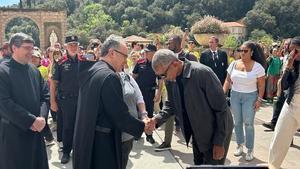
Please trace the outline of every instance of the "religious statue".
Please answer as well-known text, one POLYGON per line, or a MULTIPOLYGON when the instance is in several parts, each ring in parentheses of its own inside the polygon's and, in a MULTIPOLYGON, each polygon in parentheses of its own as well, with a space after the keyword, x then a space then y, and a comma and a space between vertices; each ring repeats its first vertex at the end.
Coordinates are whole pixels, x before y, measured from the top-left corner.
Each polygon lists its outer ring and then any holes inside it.
POLYGON ((58 40, 58 38, 55 32, 54 31, 53 29, 52 31, 49 38, 50 42, 50 46, 53 47, 54 47, 55 44, 58 40))

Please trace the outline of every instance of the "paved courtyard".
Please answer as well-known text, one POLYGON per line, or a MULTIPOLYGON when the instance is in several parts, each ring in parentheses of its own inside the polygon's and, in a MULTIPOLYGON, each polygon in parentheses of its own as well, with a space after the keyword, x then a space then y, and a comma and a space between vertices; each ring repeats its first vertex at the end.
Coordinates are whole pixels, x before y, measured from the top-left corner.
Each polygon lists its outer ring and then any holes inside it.
MULTIPOLYGON (((153 135, 156 141, 155 145, 152 145, 146 141, 144 135, 139 141, 135 141, 132 152, 130 154, 129 160, 127 168, 138 169, 182 169, 193 164, 192 147, 187 147, 183 138, 181 132, 174 131, 173 135, 172 146, 172 150, 168 151, 160 152, 155 152, 154 147, 158 146, 162 141, 164 137, 164 133, 163 126, 156 131, 153 135)), ((255 125, 255 142, 254 155, 255 159, 250 162, 246 162, 243 157, 236 157, 232 155, 236 146, 234 134, 233 135, 231 143, 226 162, 227 165, 263 165, 267 163, 268 155, 268 150, 269 146, 273 133, 273 132, 265 129, 261 124, 265 121, 270 121, 272 114, 272 106, 263 106, 261 110, 257 112, 256 116, 255 125)), ((282 166, 285 169, 300 169, 300 164, 299 160, 300 154, 300 136, 297 132, 294 137, 294 146, 290 148, 285 160, 282 166)), ((50 169, 72 169, 71 161, 66 165, 61 165, 60 162, 61 153, 58 153, 58 148, 56 144, 48 148, 48 153, 50 169)))

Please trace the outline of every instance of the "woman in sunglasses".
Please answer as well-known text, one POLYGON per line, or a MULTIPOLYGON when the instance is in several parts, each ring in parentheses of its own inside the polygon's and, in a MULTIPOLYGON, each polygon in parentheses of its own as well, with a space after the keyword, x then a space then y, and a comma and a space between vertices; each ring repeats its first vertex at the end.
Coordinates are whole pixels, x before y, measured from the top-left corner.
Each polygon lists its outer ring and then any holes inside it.
POLYGON ((235 156, 241 156, 243 153, 243 147, 244 142, 248 150, 245 159, 249 161, 253 160, 254 136, 254 123, 255 111, 260 107, 264 93, 265 87, 265 68, 266 63, 262 48, 256 43, 251 41, 247 41, 236 51, 240 53, 241 59, 235 61, 230 64, 227 70, 227 76, 223 88, 225 94, 231 86, 231 95, 230 99, 235 125, 234 127, 236 136, 237 146, 236 150, 234 153, 235 156), (245 128, 245 134, 243 133, 245 128))
POLYGON ((271 142, 269 153, 269 165, 270 169, 279 169, 287 153, 294 134, 300 125, 300 80, 299 76, 300 56, 300 37, 296 37, 291 40, 290 49, 291 53, 289 55, 286 67, 283 74, 281 82, 281 86, 283 90, 288 90, 287 98, 281 111, 278 119, 276 124, 273 138, 271 142))

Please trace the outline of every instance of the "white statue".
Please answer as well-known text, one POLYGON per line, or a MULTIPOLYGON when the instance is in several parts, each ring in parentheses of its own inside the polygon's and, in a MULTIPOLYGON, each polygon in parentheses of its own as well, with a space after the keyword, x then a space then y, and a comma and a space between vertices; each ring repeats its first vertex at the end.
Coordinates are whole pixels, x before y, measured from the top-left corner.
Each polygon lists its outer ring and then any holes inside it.
POLYGON ((50 42, 50 46, 53 47, 54 47, 55 44, 58 40, 58 38, 55 32, 54 31, 53 29, 52 31, 49 38, 50 42))

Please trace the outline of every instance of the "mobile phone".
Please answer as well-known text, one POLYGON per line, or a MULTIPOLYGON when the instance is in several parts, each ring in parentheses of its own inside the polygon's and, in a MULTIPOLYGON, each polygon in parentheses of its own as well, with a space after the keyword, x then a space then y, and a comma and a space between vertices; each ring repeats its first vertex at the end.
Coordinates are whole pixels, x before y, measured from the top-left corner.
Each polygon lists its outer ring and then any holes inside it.
POLYGON ((89 53, 85 54, 82 56, 82 57, 87 60, 94 60, 95 56, 93 54, 89 53))

